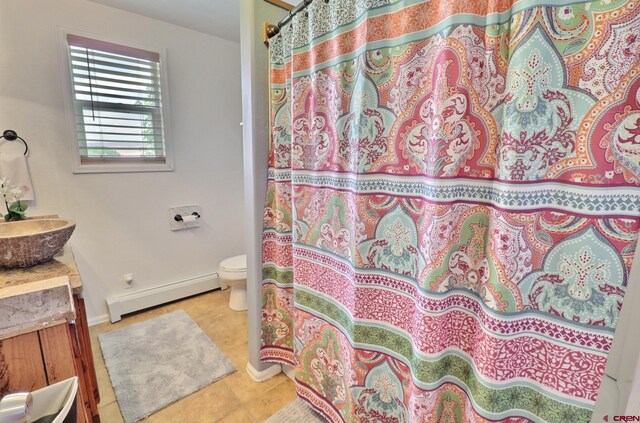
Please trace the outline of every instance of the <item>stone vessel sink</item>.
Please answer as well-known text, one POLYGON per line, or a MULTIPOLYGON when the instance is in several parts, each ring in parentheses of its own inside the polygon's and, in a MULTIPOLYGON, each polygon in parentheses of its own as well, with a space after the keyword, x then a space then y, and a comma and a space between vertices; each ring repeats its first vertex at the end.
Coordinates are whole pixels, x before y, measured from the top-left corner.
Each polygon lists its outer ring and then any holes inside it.
POLYGON ((0 223, 0 267, 29 267, 46 261, 52 258, 54 254, 60 250, 70 237, 75 228, 75 222, 65 219, 52 218, 48 219, 35 219, 0 223))

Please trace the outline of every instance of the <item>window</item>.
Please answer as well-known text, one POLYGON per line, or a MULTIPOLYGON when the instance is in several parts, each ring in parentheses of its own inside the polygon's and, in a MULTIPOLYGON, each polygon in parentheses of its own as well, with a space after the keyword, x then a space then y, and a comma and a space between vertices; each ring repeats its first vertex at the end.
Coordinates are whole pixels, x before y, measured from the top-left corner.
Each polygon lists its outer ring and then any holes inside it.
POLYGON ((164 86, 161 71, 161 62, 159 53, 74 35, 66 34, 67 42, 75 129, 79 162, 76 172, 171 170, 167 149, 166 125, 163 116, 164 86))

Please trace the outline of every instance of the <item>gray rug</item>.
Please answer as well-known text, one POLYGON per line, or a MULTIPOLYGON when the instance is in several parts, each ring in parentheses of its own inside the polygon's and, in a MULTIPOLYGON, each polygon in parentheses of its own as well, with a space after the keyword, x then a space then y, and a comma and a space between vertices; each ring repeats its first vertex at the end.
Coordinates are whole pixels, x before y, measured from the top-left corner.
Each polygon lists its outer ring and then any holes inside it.
POLYGON ((320 414, 316 412, 308 405, 303 401, 299 399, 296 399, 263 422, 264 423, 290 423, 294 422, 315 423, 325 423, 326 421, 320 414))
POLYGON ((222 378, 237 370, 212 341, 183 310, 174 312, 131 325, 127 327, 100 335, 99 340, 105 362, 125 423, 133 423, 222 378))

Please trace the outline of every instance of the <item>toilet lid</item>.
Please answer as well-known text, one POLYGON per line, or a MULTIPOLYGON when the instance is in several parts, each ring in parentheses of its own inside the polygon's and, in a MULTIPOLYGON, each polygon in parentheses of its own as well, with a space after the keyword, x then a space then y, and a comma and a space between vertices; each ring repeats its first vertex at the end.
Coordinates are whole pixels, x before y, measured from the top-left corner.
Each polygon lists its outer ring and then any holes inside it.
POLYGON ((224 260, 220 263, 220 268, 227 271, 234 272, 242 272, 246 271, 246 255, 235 256, 224 260))

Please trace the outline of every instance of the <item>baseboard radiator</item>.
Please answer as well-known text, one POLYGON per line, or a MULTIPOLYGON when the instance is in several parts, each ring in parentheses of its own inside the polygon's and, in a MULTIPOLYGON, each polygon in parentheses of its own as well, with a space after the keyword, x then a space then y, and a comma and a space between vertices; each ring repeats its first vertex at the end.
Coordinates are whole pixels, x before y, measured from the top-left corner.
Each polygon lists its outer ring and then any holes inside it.
POLYGON ((122 315, 141 310, 209 291, 221 287, 217 273, 213 273, 195 278, 184 280, 153 288, 128 294, 124 294, 111 297, 106 300, 110 319, 112 323, 121 320, 122 315))

